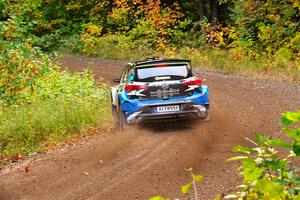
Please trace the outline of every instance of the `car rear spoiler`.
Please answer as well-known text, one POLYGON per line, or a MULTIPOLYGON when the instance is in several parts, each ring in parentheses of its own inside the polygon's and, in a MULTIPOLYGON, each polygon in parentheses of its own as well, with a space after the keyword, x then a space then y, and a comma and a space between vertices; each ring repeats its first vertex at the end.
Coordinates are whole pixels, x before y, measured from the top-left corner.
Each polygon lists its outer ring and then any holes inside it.
POLYGON ((153 64, 168 63, 172 64, 181 63, 189 63, 190 65, 191 61, 192 60, 178 59, 163 59, 153 58, 151 59, 147 59, 142 61, 138 61, 133 63, 129 63, 130 65, 137 66, 149 65, 153 64))

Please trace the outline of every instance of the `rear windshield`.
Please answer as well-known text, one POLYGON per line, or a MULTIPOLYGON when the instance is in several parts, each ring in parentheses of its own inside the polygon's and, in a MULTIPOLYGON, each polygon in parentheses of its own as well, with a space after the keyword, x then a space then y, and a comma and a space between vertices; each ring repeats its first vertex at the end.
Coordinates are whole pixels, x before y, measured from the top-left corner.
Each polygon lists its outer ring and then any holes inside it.
POLYGON ((137 68, 137 70, 136 77, 137 81, 150 81, 169 80, 177 80, 181 79, 186 78, 189 76, 189 69, 187 65, 177 65, 175 66, 171 66, 155 67, 157 66, 142 68, 137 68))

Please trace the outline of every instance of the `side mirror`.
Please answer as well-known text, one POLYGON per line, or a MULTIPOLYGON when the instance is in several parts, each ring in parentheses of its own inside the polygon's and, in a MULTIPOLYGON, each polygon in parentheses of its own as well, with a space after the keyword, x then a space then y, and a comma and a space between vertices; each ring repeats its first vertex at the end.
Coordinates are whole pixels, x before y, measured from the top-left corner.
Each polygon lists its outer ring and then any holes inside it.
POLYGON ((113 79, 113 82, 116 83, 120 83, 120 79, 113 79))

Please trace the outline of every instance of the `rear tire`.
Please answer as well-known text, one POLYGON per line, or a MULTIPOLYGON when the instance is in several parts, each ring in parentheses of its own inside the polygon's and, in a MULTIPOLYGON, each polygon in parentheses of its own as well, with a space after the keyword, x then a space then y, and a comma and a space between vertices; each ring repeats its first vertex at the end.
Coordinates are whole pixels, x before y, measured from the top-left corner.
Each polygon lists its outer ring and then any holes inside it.
POLYGON ((204 119, 203 120, 203 121, 208 122, 211 120, 211 114, 209 106, 208 106, 206 111, 206 115, 204 119))
POLYGON ((120 131, 124 130, 129 128, 130 126, 127 121, 125 115, 125 113, 124 112, 120 110, 119 115, 119 127, 120 131))
POLYGON ((112 113, 113 121, 117 124, 119 124, 119 120, 118 113, 116 106, 112 105, 112 113))

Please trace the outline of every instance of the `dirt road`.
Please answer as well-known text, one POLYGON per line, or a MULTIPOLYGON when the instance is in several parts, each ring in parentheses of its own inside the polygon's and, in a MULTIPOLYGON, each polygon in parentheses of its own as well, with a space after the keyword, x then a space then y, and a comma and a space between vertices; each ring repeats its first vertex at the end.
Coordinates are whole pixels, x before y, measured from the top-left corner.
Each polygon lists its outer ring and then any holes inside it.
MULTIPOLYGON (((251 80, 238 76, 228 76, 210 72, 199 71, 199 75, 210 88, 210 93, 212 113, 212 121, 208 123, 201 123, 193 124, 187 123, 178 125, 173 123, 166 124, 156 127, 139 127, 123 132, 115 132, 91 138, 81 145, 69 147, 50 153, 41 156, 30 164, 30 173, 24 173, 22 168, 0 176, 0 200, 15 200, 19 199, 28 200, 78 200, 82 199, 91 200, 121 200, 146 199, 157 194, 172 198, 189 199, 180 195, 180 187, 189 179, 184 169, 193 167, 195 173, 201 174, 205 177, 199 188, 201 199, 211 199, 217 194, 229 193, 240 182, 235 169, 238 163, 225 163, 224 161, 233 155, 230 150, 234 145, 246 143, 242 139, 246 136, 250 137, 253 130, 271 133, 276 136, 279 129, 278 120, 281 112, 289 110, 295 110, 300 108, 300 90, 295 87, 276 82, 251 80)), ((63 65, 77 71, 88 65, 95 74, 109 80, 119 75, 125 62, 69 57, 64 57, 63 65)))

